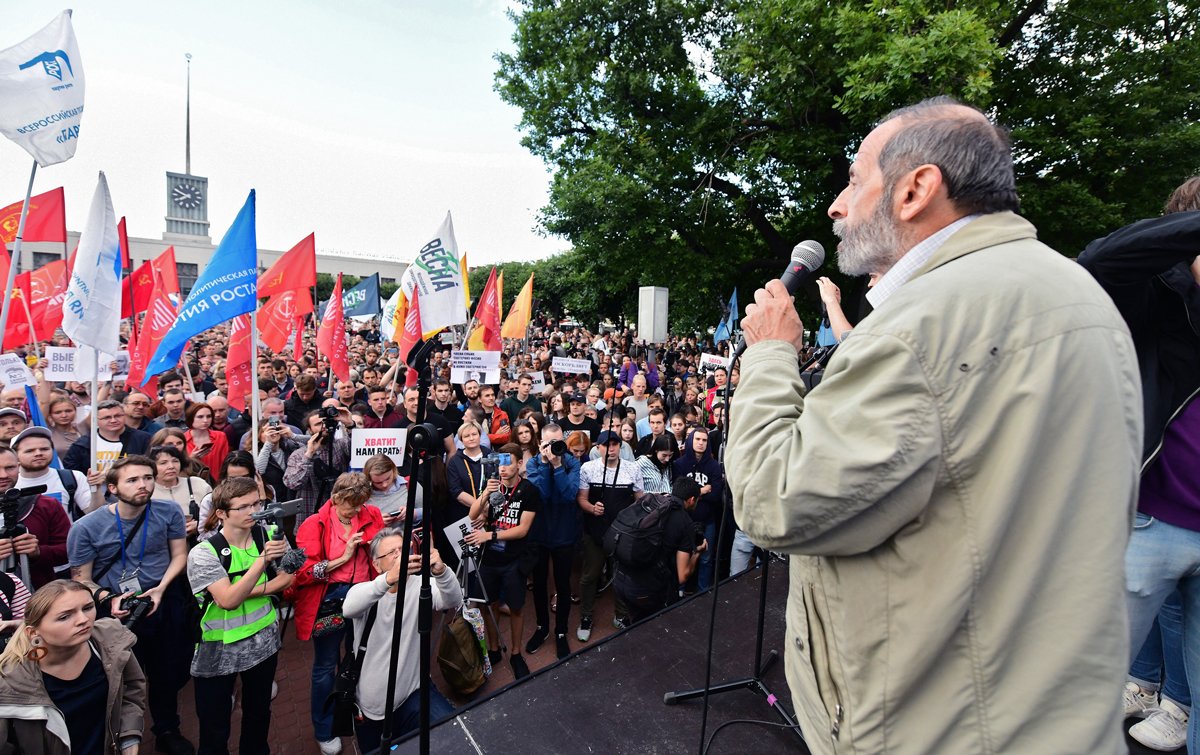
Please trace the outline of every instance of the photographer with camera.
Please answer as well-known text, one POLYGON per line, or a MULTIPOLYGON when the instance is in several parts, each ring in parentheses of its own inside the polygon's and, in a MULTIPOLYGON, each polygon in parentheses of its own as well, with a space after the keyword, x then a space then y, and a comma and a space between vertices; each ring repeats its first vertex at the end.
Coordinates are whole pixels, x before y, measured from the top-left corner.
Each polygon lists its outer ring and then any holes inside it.
POLYGON ((28 601, 21 624, 0 656, 0 745, 5 753, 136 755, 141 749, 147 691, 145 676, 132 651, 135 636, 114 619, 96 619, 96 607, 85 584, 58 579, 39 589, 28 601))
POLYGON ((304 426, 310 434, 305 447, 292 453, 289 457, 283 479, 284 485, 295 492, 304 501, 297 517, 298 524, 313 514, 328 497, 332 484, 344 470, 348 469, 350 457, 350 442, 348 436, 334 437, 341 425, 337 409, 311 411, 304 419, 304 426))
POLYGON ((372 487, 366 476, 360 473, 343 473, 332 486, 331 498, 315 514, 304 521, 297 533, 297 544, 306 554, 305 564, 297 574, 288 596, 294 603, 296 634, 301 641, 313 640, 313 661, 310 704, 314 732, 322 755, 334 755, 341 751, 341 740, 333 736, 333 711, 325 704, 334 687, 338 661, 349 640, 343 613, 343 602, 352 584, 373 580, 377 573, 364 545, 383 527, 382 513, 369 503, 372 487))
MULTIPOLYGON (((394 737, 398 739, 417 729, 420 722, 418 604, 420 589, 421 555, 415 537, 411 549, 405 541, 402 527, 380 530, 370 541, 370 555, 379 574, 373 581, 357 584, 350 589, 344 604, 345 615, 354 621, 354 649, 362 643, 364 632, 368 633, 355 697, 363 718, 354 722, 358 751, 365 754, 376 751, 381 739, 388 707, 386 697, 399 579, 407 579, 397 679, 391 710, 394 737)), ((463 602, 462 592, 454 573, 442 562, 437 548, 430 548, 430 560, 433 610, 438 611, 458 608, 463 602)), ((453 706, 433 685, 430 680, 430 721, 435 722, 453 713, 453 706)))
MULTIPOLYGON (((520 477, 519 446, 510 442, 502 447, 497 459, 485 458, 483 462, 488 481, 487 494, 479 497, 472 506, 470 515, 473 522, 483 522, 483 527, 477 526, 463 538, 467 545, 484 548, 477 578, 482 584, 490 601, 494 604, 505 603, 510 610, 511 650, 510 662, 516 679, 529 675, 529 669, 520 653, 523 631, 523 609, 525 601, 526 581, 532 568, 525 540, 540 508, 541 498, 536 487, 520 477)), ((499 626, 492 626, 490 614, 486 614, 490 638, 499 647, 499 626)), ((488 652, 499 656, 498 647, 488 652)))
MULTIPOLYGON (((38 486, 18 486, 19 470, 17 455, 12 449, 0 448, 0 568, 7 564, 6 571, 26 581, 33 590, 55 579, 57 571, 64 571, 67 560, 67 538, 71 523, 63 507, 56 499, 40 494, 23 494, 22 490, 38 486)), ((34 442, 22 436, 35 430, 36 439, 48 447, 50 442, 46 428, 29 428, 13 442, 19 447, 34 442)))
POLYGON ((138 639, 134 652, 147 675, 150 692, 149 704, 158 751, 176 755, 191 755, 194 747, 179 733, 178 692, 188 680, 193 646, 179 639, 192 637, 191 603, 193 599, 184 580, 175 580, 187 566, 186 526, 180 507, 172 501, 152 501, 155 478, 154 463, 145 456, 133 455, 116 460, 105 474, 108 492, 116 497, 116 503, 104 505, 73 524, 68 537, 68 553, 72 578, 90 585, 97 605, 117 619, 129 616, 138 639))
POLYGON ((708 548, 701 529, 693 522, 690 514, 701 494, 699 483, 687 476, 675 479, 670 494, 648 494, 623 511, 610 526, 605 543, 606 549, 616 560, 615 592, 628 609, 630 623, 636 622, 677 601, 680 587, 694 573, 699 557, 708 548))
POLYGON ((292 574, 276 573, 274 563, 289 550, 287 540, 276 536, 277 527, 261 527, 253 517, 263 506, 257 482, 247 477, 232 477, 221 482, 213 492, 208 530, 220 526, 220 534, 197 545, 189 554, 187 572, 192 591, 201 607, 200 637, 190 669, 195 683, 196 710, 200 725, 199 754, 227 752, 235 681, 241 676, 243 712, 239 753, 269 753, 268 741, 271 713, 272 684, 282 642, 274 596, 292 583, 292 574))
POLYGON ((554 631, 557 657, 561 659, 569 655, 568 627, 571 602, 571 572, 575 554, 582 532, 582 515, 576 500, 579 487, 580 462, 568 449, 560 426, 551 422, 542 429, 540 452, 526 462, 527 480, 536 487, 541 497, 541 509, 533 524, 528 546, 538 554, 532 570, 533 596, 538 626, 524 648, 527 653, 534 653, 549 635, 549 611, 547 585, 551 565, 553 566, 555 590, 560 597, 556 604, 554 631))

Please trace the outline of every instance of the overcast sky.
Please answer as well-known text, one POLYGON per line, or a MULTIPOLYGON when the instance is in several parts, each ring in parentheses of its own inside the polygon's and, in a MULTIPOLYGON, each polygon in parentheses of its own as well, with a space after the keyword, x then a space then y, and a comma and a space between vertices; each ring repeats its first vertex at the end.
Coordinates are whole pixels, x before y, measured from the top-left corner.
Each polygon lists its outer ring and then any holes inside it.
MULTIPOLYGON (((494 93, 495 51, 511 48, 512 23, 504 16, 505 0, 287 0, 176 2, 172 0, 76 0, 73 21, 86 75, 86 99, 78 149, 73 160, 38 171, 34 193, 65 186, 68 229, 81 229, 98 171, 106 171, 117 216, 126 215, 131 236, 161 238, 166 210, 165 170, 184 172, 186 51, 192 54, 192 173, 209 178, 211 235, 217 242, 252 188, 257 189, 258 246, 283 251, 313 230, 320 251, 411 259, 451 210, 460 248, 468 253, 470 265, 544 257, 567 247, 565 240, 541 237, 535 230, 537 210, 545 204, 550 175, 542 163, 519 146, 518 113, 494 93)), ((13 45, 46 25, 61 8, 32 0, 5 0, 0 29, 0 49, 13 45)), ((18 145, 0 139, 0 206, 23 199, 32 160, 18 145)))

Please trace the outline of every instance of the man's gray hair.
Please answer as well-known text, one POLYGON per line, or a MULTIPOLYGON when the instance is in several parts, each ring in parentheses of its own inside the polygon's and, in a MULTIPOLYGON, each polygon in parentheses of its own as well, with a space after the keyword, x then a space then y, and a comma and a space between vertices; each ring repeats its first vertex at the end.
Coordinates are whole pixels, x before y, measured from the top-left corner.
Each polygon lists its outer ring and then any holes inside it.
POLYGON ((950 199, 958 210, 968 214, 983 214, 1017 210, 1019 206, 1012 160, 1011 142, 1006 130, 993 124, 980 112, 975 117, 956 108, 975 109, 947 96, 938 96, 891 112, 881 120, 881 124, 894 119, 904 119, 905 125, 893 135, 881 151, 878 160, 885 188, 885 196, 889 196, 901 175, 923 164, 934 164, 940 169, 950 199))
POLYGON ((269 405, 273 406, 276 404, 283 406, 286 406, 286 402, 278 397, 268 397, 270 398, 263 399, 260 404, 261 408, 265 410, 269 405))
POLYGON ((370 543, 370 555, 373 560, 379 557, 379 549, 383 540, 390 537, 403 537, 404 531, 402 527, 385 527, 376 533, 370 543))

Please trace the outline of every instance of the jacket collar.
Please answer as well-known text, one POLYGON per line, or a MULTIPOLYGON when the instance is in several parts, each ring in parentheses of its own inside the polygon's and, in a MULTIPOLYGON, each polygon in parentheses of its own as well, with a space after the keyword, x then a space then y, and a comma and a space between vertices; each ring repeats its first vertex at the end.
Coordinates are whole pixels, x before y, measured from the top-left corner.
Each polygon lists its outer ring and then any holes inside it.
POLYGON ((1015 241, 1038 238, 1036 228, 1028 221, 1014 213, 1008 211, 982 215, 955 232, 934 254, 928 262, 915 272, 910 280, 914 280, 929 272, 948 263, 980 250, 1015 241))

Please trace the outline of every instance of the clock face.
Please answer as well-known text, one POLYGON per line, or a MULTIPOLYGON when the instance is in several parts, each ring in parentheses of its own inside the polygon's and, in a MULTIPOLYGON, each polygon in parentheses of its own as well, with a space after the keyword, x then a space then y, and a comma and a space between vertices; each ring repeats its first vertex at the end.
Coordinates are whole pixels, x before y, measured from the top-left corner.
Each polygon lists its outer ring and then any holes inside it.
POLYGON ((172 198, 175 204, 183 209, 194 210, 200 206, 202 199, 202 194, 201 189, 197 186, 189 184, 178 184, 172 191, 172 198))

